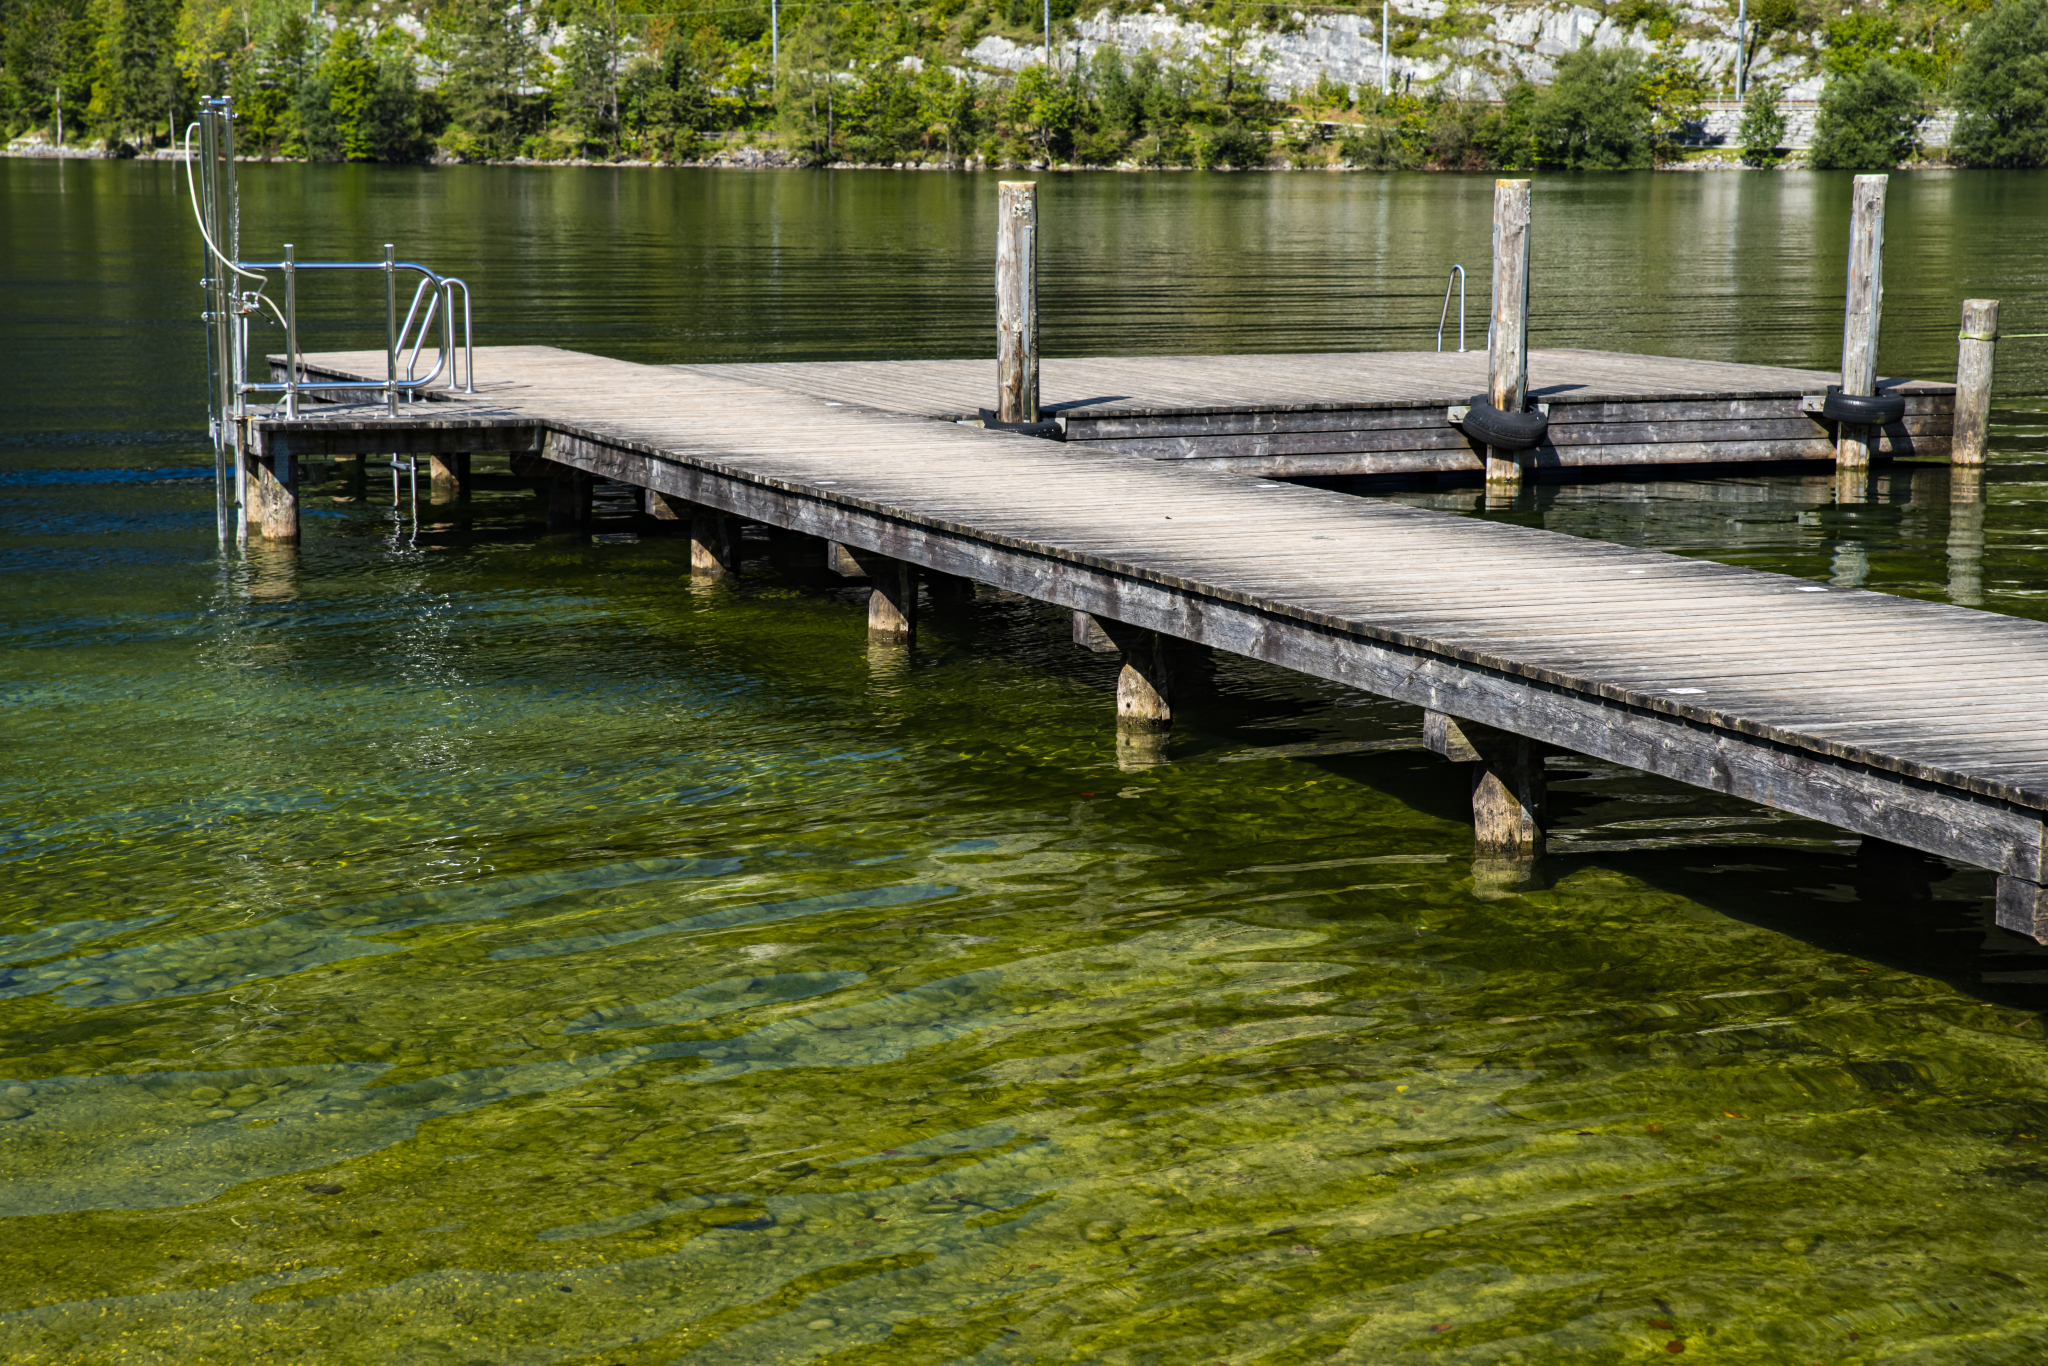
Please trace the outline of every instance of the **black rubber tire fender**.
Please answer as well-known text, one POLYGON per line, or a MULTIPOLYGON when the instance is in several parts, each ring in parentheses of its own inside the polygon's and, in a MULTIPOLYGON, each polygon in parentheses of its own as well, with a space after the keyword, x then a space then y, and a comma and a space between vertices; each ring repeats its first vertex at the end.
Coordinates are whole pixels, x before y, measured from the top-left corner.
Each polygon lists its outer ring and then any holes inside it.
POLYGON ((1897 394, 1882 394, 1866 396, 1845 394, 1832 387, 1826 395, 1822 415, 1830 421, 1847 424, 1880 427, 1900 421, 1904 415, 1905 399, 1897 394))
POLYGON ((1495 408, 1484 394, 1474 396, 1469 402, 1467 414, 1460 425, 1464 433, 1490 447, 1509 450, 1527 450, 1541 445, 1547 436, 1548 416, 1537 410, 1511 413, 1495 408))

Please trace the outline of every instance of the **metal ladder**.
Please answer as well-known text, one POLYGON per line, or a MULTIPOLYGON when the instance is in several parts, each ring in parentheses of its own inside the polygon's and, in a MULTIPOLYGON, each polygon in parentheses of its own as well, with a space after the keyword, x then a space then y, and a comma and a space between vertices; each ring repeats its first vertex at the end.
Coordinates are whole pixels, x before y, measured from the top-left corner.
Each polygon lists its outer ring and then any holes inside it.
MULTIPOLYGON (((302 396, 328 400, 353 393, 382 394, 385 415, 396 418, 400 402, 418 401, 438 382, 451 391, 475 393, 470 293, 466 282, 396 258, 393 244, 384 244, 382 261, 299 262, 293 244, 285 243, 280 261, 242 261, 233 113, 229 98, 202 99, 198 117, 185 132, 185 160, 195 215, 206 250, 204 321, 208 328, 209 433, 215 456, 217 533, 221 544, 246 542, 249 473, 243 449, 252 400, 271 399, 271 414, 297 419, 302 396), (381 272, 384 277, 386 379, 364 381, 308 379, 302 362, 298 322, 298 276, 304 272, 381 272), (249 379, 250 324, 267 309, 284 331, 283 380, 249 379), (400 272, 419 277, 401 324, 396 305, 400 272), (437 318, 441 329, 432 368, 422 376, 418 367, 437 318), (266 294, 272 271, 283 275, 283 306, 266 294)), ((393 457, 394 498, 399 464, 393 457)))

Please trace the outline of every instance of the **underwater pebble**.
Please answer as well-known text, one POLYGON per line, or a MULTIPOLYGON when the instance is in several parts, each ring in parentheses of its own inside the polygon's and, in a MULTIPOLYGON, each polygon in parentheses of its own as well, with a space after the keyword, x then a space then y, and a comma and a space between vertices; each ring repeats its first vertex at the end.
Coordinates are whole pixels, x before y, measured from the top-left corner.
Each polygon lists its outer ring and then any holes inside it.
POLYGON ((1097 1222, 1087 1225, 1083 1235, 1086 1240, 1092 1242, 1105 1242, 1114 1241, 1119 1233, 1115 1225, 1104 1222, 1097 1222))
POLYGON ((216 1108, 207 1111, 205 1117, 211 1119, 219 1119, 236 1117, 238 1113, 236 1110, 224 1108, 216 1108))
POLYGON ((6 1094, 11 1097, 25 1098, 33 1095, 33 1089, 29 1086, 21 1084, 15 1084, 6 1088, 6 1094))
POLYGON ((24 1107, 0 1101, 0 1120, 12 1120, 29 1116, 32 1112, 24 1107))
POLYGON ((345 1188, 339 1184, 329 1183, 315 1183, 306 1185, 304 1189, 311 1193, 318 1195, 337 1195, 343 1193, 345 1188))
POLYGON ((836 1327, 836 1321, 828 1318, 821 1318, 809 1322, 806 1326, 810 1331, 825 1331, 836 1327))
POLYGON ((189 1098, 195 1102, 203 1103, 218 1101, 226 1094, 218 1088, 207 1086, 200 1086, 189 1093, 189 1098))

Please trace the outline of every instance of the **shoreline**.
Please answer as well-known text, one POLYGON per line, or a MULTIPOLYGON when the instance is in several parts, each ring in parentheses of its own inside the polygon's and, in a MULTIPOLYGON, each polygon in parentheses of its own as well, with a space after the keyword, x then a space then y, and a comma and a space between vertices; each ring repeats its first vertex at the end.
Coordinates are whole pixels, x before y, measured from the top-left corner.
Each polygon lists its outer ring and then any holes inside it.
MULTIPOLYGON (((954 161, 874 163, 854 162, 806 163, 777 148, 747 147, 701 159, 677 161, 509 158, 476 161, 439 157, 417 162, 330 162, 283 156, 237 156, 238 164, 417 166, 503 166, 536 168, 650 170, 683 169, 826 171, 840 170, 929 172, 1131 173, 1212 171, 1228 174, 1289 173, 1378 175, 1416 173, 1450 175, 1551 174, 1564 172, 1512 172, 1425 167, 1391 171, 1336 162, 1309 166, 1273 164, 1245 168, 1184 165, 994 162, 976 156, 954 161)), ((0 150, 0 157, 22 160, 184 162, 187 158, 181 149, 161 148, 109 151, 102 147, 14 143, 0 150)), ((1792 153, 1769 167, 1750 166, 1732 154, 1707 155, 1640 168, 1651 172, 1706 173, 1741 171, 1783 172, 1812 170, 1803 157, 1792 153)), ((1966 170, 1949 162, 1923 159, 1899 163, 1892 171, 1966 170)))

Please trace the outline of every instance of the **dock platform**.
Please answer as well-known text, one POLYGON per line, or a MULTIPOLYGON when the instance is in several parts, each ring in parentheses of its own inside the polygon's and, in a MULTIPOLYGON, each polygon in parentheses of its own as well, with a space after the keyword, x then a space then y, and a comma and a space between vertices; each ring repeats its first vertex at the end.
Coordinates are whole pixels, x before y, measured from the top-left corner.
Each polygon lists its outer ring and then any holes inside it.
MULTIPOLYGON (((2048 727, 2048 625, 1447 514, 1240 474, 1229 458, 1145 460, 1099 440, 1054 441, 934 419, 953 399, 935 380, 923 409, 908 411, 866 376, 911 373, 866 367, 821 390, 763 383, 762 367, 641 365, 544 347, 479 351, 480 394, 406 406, 397 419, 346 412, 249 423, 250 450, 285 488, 297 458, 354 452, 520 450, 536 453, 565 488, 593 475, 637 485, 702 538, 708 518, 744 518, 842 544, 876 574, 878 612, 910 629, 916 591, 884 586, 888 566, 941 581, 974 580, 1089 615, 1125 656, 1125 674, 1165 687, 1164 647, 1181 642, 1244 655, 1424 708, 1433 749, 1473 764, 1482 848, 1540 849, 1542 749, 1591 755, 1999 873, 1999 923, 2048 941, 2048 727), (1522 835, 1490 836, 1485 822, 1505 810, 1522 835)), ((1196 399, 1158 384, 1078 384, 1094 406, 1196 399)), ((382 352, 310 358, 320 375, 382 377, 382 352)), ((1313 392, 1316 358, 1286 357, 1299 381, 1282 395, 1313 392)), ((1047 391, 1075 393, 1057 363, 1046 362, 1047 391)), ((1469 382, 1446 361, 1444 393, 1469 382)), ((1361 389, 1341 412, 1372 412, 1361 389)))
MULTIPOLYGON (((1482 471, 1485 453, 1448 422, 1445 413, 1488 387, 1484 351, 1047 359, 1040 361, 1044 435, 1148 457, 1225 468, 1240 474, 1287 478, 1482 471)), ((1533 456, 1537 469, 1834 459, 1833 427, 1801 404, 1839 382, 1839 375, 1814 371, 1556 348, 1529 353, 1529 398, 1549 410, 1549 435, 1533 456)), ((992 422, 990 365, 974 360, 699 365, 682 367, 709 376, 736 378, 821 401, 946 421, 992 422)), ((1875 458, 1950 456, 1954 384, 1883 378, 1877 390, 1905 397, 1905 417, 1883 430, 1871 449, 1875 458)))

